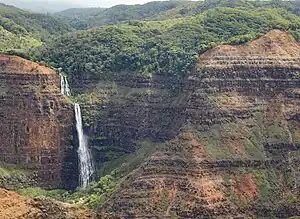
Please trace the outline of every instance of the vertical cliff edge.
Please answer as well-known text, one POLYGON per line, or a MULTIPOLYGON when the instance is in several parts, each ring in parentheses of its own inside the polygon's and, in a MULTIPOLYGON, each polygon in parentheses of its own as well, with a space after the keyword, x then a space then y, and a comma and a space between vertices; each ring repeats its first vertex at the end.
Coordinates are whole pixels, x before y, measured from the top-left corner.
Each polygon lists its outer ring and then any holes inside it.
MULTIPOLYGON (((32 182, 25 186, 38 186, 46 188, 73 188, 77 186, 77 162, 72 135, 74 116, 72 105, 60 94, 60 80, 58 75, 52 70, 43 66, 15 56, 0 55, 0 160, 4 166, 12 164, 19 168, 29 171, 32 182)), ((3 187, 18 187, 19 179, 7 179, 8 182, 1 182, 3 187), (15 182, 18 185, 10 185, 15 182)))

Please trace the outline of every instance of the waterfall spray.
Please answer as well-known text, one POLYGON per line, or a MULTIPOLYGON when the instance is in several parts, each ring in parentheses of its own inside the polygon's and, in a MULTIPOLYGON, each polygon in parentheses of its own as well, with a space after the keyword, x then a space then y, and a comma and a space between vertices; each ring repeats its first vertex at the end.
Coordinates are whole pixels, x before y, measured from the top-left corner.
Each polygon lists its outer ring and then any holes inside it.
POLYGON ((78 152, 79 160, 79 165, 80 177, 79 182, 81 187, 85 188, 88 184, 92 175, 94 172, 94 166, 92 160, 91 151, 89 150, 86 137, 83 132, 82 119, 80 106, 79 104, 75 104, 74 106, 75 110, 76 122, 76 128, 78 136, 79 144, 78 152))

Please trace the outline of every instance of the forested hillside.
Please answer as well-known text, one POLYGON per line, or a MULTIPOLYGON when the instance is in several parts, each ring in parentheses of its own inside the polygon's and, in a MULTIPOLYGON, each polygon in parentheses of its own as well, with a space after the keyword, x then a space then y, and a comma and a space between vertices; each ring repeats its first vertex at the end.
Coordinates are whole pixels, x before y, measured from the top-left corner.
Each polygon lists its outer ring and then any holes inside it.
POLYGON ((55 16, 60 18, 75 28, 80 30, 107 25, 111 25, 123 23, 129 20, 163 20, 182 17, 199 14, 216 7, 222 7, 239 8, 239 7, 251 9, 268 8, 281 8, 295 14, 299 15, 299 3, 296 1, 287 1, 283 2, 279 0, 263 1, 223 0, 190 1, 185 1, 172 1, 152 2, 142 5, 118 5, 107 9, 99 8, 81 8, 69 9, 61 12, 55 13, 55 16))
POLYGON ((243 1, 235 1, 237 7, 223 7, 223 1, 215 1, 215 8, 213 2, 209 1, 209 9, 201 13, 180 18, 157 21, 130 21, 126 24, 98 28, 65 35, 43 47, 37 52, 36 57, 54 66, 61 67, 70 74, 91 75, 95 76, 130 75, 146 75, 155 74, 166 75, 176 78, 186 75, 193 66, 198 55, 217 45, 226 43, 233 44, 241 44, 256 38, 273 29, 280 29, 290 31, 296 39, 299 39, 300 18, 293 13, 289 3, 281 3, 276 6, 276 2, 270 3, 268 7, 261 7, 249 2, 243 1))
POLYGON ((163 1, 159 2, 152 2, 142 5, 118 5, 107 9, 97 8, 75 9, 71 9, 60 12, 55 14, 56 17, 62 18, 76 29, 87 29, 93 27, 118 24, 130 20, 138 20, 153 19, 157 17, 160 13, 168 11, 172 9, 179 8, 184 6, 195 5, 197 2, 183 1, 163 1))
POLYGON ((21 52, 25 49, 35 47, 41 45, 42 43, 65 33, 72 31, 72 28, 58 19, 47 15, 28 12, 17 8, 0 3, 0 32, 1 36, 0 47, 0 51, 3 52, 10 50, 21 52))
POLYGON ((89 22, 93 19, 93 17, 99 16, 99 14, 102 14, 105 9, 103 8, 73 8, 58 12, 53 15, 63 20, 69 24, 73 27, 77 29, 86 29, 90 26, 89 22))

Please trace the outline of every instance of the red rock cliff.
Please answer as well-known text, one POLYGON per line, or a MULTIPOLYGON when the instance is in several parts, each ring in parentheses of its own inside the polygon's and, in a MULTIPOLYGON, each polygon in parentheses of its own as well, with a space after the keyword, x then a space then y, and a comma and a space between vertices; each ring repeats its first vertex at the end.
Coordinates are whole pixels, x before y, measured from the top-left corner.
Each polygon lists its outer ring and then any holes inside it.
POLYGON ((75 154, 72 151, 72 132, 73 120, 72 105, 61 95, 59 86, 60 82, 59 76, 52 70, 43 66, 15 56, 0 55, 0 161, 11 164, 16 164, 23 168, 30 169, 37 172, 39 185, 47 188, 66 187, 66 178, 72 179, 75 167, 67 161, 75 154))
MULTIPOLYGON (((125 107, 119 119, 124 121, 118 128, 129 129, 125 125, 130 124, 139 119, 135 124, 138 130, 155 128, 160 133, 168 133, 164 130, 172 130, 170 137, 160 145, 150 157, 124 178, 113 196, 105 204, 101 210, 104 218, 271 218, 288 218, 299 214, 299 200, 300 188, 298 183, 300 178, 299 158, 300 140, 299 90, 300 52, 297 42, 286 32, 275 30, 258 39, 240 46, 223 45, 215 48, 201 55, 195 72, 185 82, 177 97, 173 94, 171 103, 159 100, 136 106, 137 112, 141 112, 145 107, 148 112, 146 119, 138 114, 130 115, 125 107), (166 126, 164 119, 174 114, 173 126, 166 126), (158 115, 161 119, 151 123, 158 115)), ((108 117, 116 114, 115 109, 107 107, 108 117)), ((152 88, 152 93, 161 98, 163 93, 152 88)), ((117 122, 112 120, 113 125, 117 122)))

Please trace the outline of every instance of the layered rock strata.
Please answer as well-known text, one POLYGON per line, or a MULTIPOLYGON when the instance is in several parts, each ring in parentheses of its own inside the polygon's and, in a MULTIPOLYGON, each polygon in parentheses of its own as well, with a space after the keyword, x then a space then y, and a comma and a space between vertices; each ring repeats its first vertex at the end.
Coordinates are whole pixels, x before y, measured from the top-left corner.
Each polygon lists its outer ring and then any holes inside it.
MULTIPOLYGON (((300 47, 288 33, 275 30, 258 39, 242 46, 220 46, 200 56, 199 63, 194 72, 183 84, 177 93, 167 87, 163 88, 151 80, 142 88, 152 91, 129 103, 127 98, 131 96, 119 91, 117 100, 108 96, 106 103, 100 104, 102 108, 101 130, 99 133, 99 124, 92 128, 112 145, 122 146, 122 138, 109 134, 110 125, 114 124, 118 133, 131 129, 143 134, 135 134, 131 141, 147 139, 164 142, 164 146, 159 148, 144 162, 123 180, 116 192, 100 211, 103 217, 112 218, 231 218, 260 217, 285 218, 299 215, 299 155, 300 128, 299 124, 300 70, 300 47), (115 118, 115 114, 119 119, 107 124, 105 118, 115 118), (155 95, 160 100, 150 102, 155 95), (171 121, 167 127, 164 123, 165 119, 171 121), (115 106, 122 103, 124 108, 120 109, 115 106), (132 115, 129 107, 134 110, 132 115), (156 133, 151 136, 151 131, 156 133), (160 135, 164 137, 154 138, 160 135)), ((131 92, 139 87, 131 85, 127 90, 131 92)), ((129 146, 127 141, 123 147, 129 146)))
POLYGON ((0 144, 0 161, 9 164, 16 164, 18 167, 31 170, 37 174, 38 185, 45 188, 76 187, 76 154, 73 145, 72 135, 73 125, 73 113, 72 106, 60 93, 59 85, 60 81, 59 76, 52 70, 38 64, 14 56, 0 55, 0 144))

